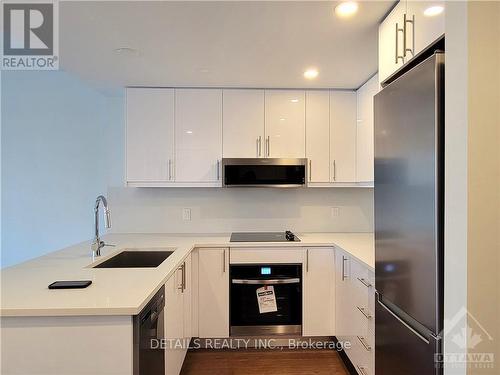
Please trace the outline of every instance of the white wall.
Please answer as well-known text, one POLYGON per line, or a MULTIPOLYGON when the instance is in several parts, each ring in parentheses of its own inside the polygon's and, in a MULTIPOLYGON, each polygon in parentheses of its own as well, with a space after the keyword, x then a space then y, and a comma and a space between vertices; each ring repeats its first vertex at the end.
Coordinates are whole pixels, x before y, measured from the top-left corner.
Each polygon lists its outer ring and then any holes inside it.
POLYGON ((500 2, 473 1, 468 3, 468 79, 469 83, 468 112, 468 139, 467 146, 468 176, 467 180, 468 190, 468 221, 467 244, 468 257, 467 272, 467 309, 471 315, 468 324, 477 332, 481 333, 474 325, 472 318, 477 319, 487 333, 482 333, 482 342, 477 345, 468 345, 469 355, 484 353, 495 353, 495 368, 486 368, 472 365, 468 369, 468 375, 490 374, 498 375, 500 371, 500 280, 498 267, 500 256, 500 154, 499 150, 500 118, 500 2))
POLYGON ((214 232, 283 230, 320 232, 327 231, 367 232, 373 230, 373 189, 323 188, 295 189, 263 189, 251 188, 233 189, 211 188, 110 188, 109 193, 113 222, 112 232, 161 233, 175 233, 194 232, 207 233, 214 232), (192 208, 192 221, 182 221, 182 208, 192 208), (336 217, 331 216, 331 207, 339 207, 340 216, 336 217))
MULTIPOLYGON (((466 320, 461 320, 459 324, 454 324, 454 318, 460 310, 467 306, 467 159, 467 120, 468 80, 466 79, 468 67, 467 18, 467 2, 453 1, 446 4, 445 22, 446 44, 445 81, 445 124, 446 128, 445 145, 445 198, 444 279, 444 331, 459 331, 466 328, 466 320)), ((451 356, 458 354, 465 355, 468 349, 455 343, 451 336, 444 336, 444 353, 451 356)), ((445 367, 444 375, 466 375, 466 367, 453 364, 445 367)))
POLYGON ((93 205, 97 194, 106 193, 107 185, 104 128, 106 120, 113 114, 108 108, 106 98, 88 87, 77 79, 63 72, 3 72, 1 81, 2 121, 1 158, 2 172, 2 243, 1 266, 7 266, 93 237, 93 205))

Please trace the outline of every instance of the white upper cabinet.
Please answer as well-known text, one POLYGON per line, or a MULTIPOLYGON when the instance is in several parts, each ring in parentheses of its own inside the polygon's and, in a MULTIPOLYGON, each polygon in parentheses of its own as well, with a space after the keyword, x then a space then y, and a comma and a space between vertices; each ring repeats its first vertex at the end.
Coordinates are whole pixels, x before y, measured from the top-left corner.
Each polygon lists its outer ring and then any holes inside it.
POLYGON ((126 182, 167 182, 172 180, 173 176, 172 166, 174 155, 174 90, 170 89, 140 88, 127 88, 126 93, 126 182))
POLYGON ((330 142, 331 182, 352 183, 356 181, 356 138, 357 128, 356 124, 357 110, 357 97, 355 91, 330 91, 330 142))
POLYGON ((308 182, 330 182, 330 142, 329 138, 330 128, 330 112, 329 91, 321 91, 306 91, 306 156, 309 160, 308 177, 308 182))
POLYGON ((357 91, 357 135, 356 140, 357 144, 356 149, 356 182, 374 182, 374 114, 373 97, 379 92, 379 81, 376 74, 357 91))
POLYGON ((396 6, 381 24, 379 28, 379 82, 385 81, 389 76, 419 53, 438 39, 445 31, 444 19, 445 7, 445 1, 430 1, 407 0, 399 2, 396 6))
POLYGON ((372 142, 373 130, 370 124, 373 103, 364 89, 360 90, 359 106, 362 106, 357 114, 356 92, 343 90, 270 90, 244 89, 190 89, 128 88, 127 92, 126 151, 126 181, 129 186, 142 187, 195 186, 217 187, 222 185, 221 158, 307 158, 309 162, 307 179, 311 186, 327 186, 333 183, 351 183, 372 181, 373 147, 372 142), (356 128, 356 117, 360 118, 360 125, 356 128))
POLYGON ((264 144, 265 156, 275 158, 305 158, 305 92, 300 90, 266 90, 265 95, 265 128, 266 138, 264 144))
POLYGON ((176 89, 175 94, 175 182, 195 183, 200 182, 220 182, 220 162, 222 155, 222 89, 176 89))
POLYGON ((445 1, 421 1, 409 0, 406 4, 407 21, 406 43, 411 52, 407 55, 409 59, 426 48, 444 34, 445 30, 445 22, 444 18, 445 1))
POLYGON ((228 89, 223 91, 223 156, 226 158, 247 158, 264 157, 264 123, 265 119, 264 110, 264 90, 236 89, 228 89))
POLYGON ((404 15, 406 11, 406 1, 401 1, 396 6, 379 26, 379 78, 380 82, 384 81, 387 78, 404 64, 404 52, 403 48, 404 38, 404 15))

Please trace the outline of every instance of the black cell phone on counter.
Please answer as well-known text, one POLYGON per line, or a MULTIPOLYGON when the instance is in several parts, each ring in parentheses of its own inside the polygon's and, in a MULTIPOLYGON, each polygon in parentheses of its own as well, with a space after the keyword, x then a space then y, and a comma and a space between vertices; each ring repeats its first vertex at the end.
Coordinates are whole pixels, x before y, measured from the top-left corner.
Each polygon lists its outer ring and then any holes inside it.
POLYGON ((74 281, 56 281, 52 283, 47 287, 50 289, 78 289, 85 288, 92 284, 92 280, 76 280, 74 281))

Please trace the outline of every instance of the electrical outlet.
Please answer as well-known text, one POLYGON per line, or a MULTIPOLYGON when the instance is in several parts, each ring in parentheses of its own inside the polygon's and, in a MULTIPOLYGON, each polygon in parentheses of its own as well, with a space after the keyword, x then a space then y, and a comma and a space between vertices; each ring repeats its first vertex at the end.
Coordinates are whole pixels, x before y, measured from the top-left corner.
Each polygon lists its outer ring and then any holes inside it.
POLYGON ((332 207, 331 210, 331 216, 332 218, 339 217, 340 215, 340 208, 338 207, 332 207))
POLYGON ((189 208, 183 208, 182 213, 182 217, 184 221, 191 221, 191 209, 189 208))

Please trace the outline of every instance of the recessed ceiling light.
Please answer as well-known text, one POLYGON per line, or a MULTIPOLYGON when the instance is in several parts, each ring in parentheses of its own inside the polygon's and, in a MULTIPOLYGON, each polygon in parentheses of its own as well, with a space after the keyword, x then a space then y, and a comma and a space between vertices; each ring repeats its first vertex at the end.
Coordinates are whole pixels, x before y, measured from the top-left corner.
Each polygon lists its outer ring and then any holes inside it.
POLYGON ((139 54, 138 50, 135 49, 130 47, 120 47, 115 49, 114 50, 115 54, 122 56, 136 56, 139 54))
POLYGON ((317 77, 319 73, 318 74, 318 70, 314 68, 309 68, 311 69, 307 69, 304 73, 304 77, 308 79, 313 79, 317 77))
POLYGON ((426 8, 424 11, 424 15, 428 17, 432 17, 440 14, 444 11, 444 7, 440 5, 436 5, 426 8))
POLYGON ((289 100, 293 103, 295 103, 299 102, 299 99, 294 98, 294 99, 289 100))
POLYGON ((353 15, 357 12, 358 8, 358 4, 356 2, 348 1, 346 2, 342 2, 335 7, 335 12, 337 16, 347 18, 345 17, 349 17, 353 15))
POLYGON ((193 134, 193 131, 189 130, 187 130, 186 133, 189 134, 193 134))

